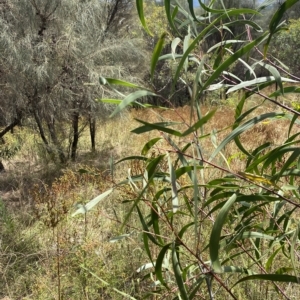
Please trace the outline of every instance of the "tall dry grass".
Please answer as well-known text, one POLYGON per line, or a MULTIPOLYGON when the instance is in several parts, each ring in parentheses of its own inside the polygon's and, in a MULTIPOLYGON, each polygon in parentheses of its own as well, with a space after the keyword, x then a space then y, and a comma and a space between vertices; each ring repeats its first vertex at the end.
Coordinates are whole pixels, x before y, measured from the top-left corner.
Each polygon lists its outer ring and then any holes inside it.
MULTIPOLYGON (((113 176, 111 172, 111 163, 130 155, 140 155, 143 145, 153 137, 162 136, 159 132, 137 135, 130 132, 140 124, 134 119, 140 119, 151 122, 171 121, 180 123, 175 129, 185 131, 191 115, 190 106, 180 108, 163 110, 131 110, 119 117, 98 124, 96 153, 90 152, 88 131, 84 132, 80 140, 78 161, 61 169, 50 162, 44 162, 42 154, 37 151, 36 138, 32 132, 24 131, 24 144, 22 150, 14 159, 6 162, 7 172, 0 174, 0 226, 1 232, 0 255, 0 297, 8 297, 12 299, 59 299, 57 293, 61 293, 61 299, 125 299, 114 288, 132 295, 138 299, 147 291, 149 282, 135 271, 146 262, 140 232, 137 214, 133 214, 123 233, 119 228, 136 193, 129 187, 118 188, 112 195, 87 214, 72 218, 71 213, 75 211, 77 204, 84 203, 113 186, 117 182, 127 177, 130 168, 132 176, 142 171, 143 165, 125 162, 115 165, 113 176), (127 239, 110 243, 112 238, 126 233, 127 239), (51 217, 58 222, 51 225, 51 217), (79 173, 80 169, 88 172, 79 173)), ((289 121, 279 120, 275 122, 262 122, 240 136, 248 151, 265 142, 280 145, 286 137, 289 121)), ((231 131, 230 125, 234 122, 234 108, 221 105, 210 122, 205 125, 205 133, 210 134, 213 130, 218 131, 217 137, 218 143, 231 131)), ((243 171, 245 166, 245 157, 232 142, 223 151, 233 172, 243 171)), ((266 299, 262 290, 251 295, 251 291, 259 286, 249 283, 239 292, 241 296, 247 295, 248 299, 266 299)), ((209 136, 199 142, 207 158, 214 149, 209 136)), ((170 147, 164 139, 152 150, 158 153, 166 153, 170 147)), ((252 113, 251 117, 271 110, 272 106, 264 105, 252 113)), ((186 144, 190 137, 175 140, 179 146, 186 144)), ((206 179, 211 180, 220 174, 207 172, 206 179)), ((215 107, 203 106, 202 115, 215 107)), ((203 240, 208 239, 208 233, 204 229, 203 240)), ((248 105, 254 105, 255 99, 248 105)), ((220 156, 220 163, 225 165, 220 156)))

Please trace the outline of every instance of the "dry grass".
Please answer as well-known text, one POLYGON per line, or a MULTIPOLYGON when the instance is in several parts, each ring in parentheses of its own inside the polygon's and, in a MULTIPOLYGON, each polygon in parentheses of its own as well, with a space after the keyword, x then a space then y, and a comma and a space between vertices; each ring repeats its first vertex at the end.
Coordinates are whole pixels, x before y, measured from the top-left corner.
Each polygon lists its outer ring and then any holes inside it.
MULTIPOLYGON (((190 120, 190 106, 171 110, 131 110, 120 117, 98 124, 97 140, 98 144, 96 153, 90 153, 88 135, 86 131, 80 140, 78 161, 62 171, 50 162, 41 163, 42 153, 36 154, 37 144, 35 134, 24 131, 24 144, 21 152, 12 160, 6 162, 7 172, 0 174, 1 201, 0 216, 1 241, 0 246, 0 275, 2 279, 0 286, 0 298, 6 296, 12 299, 58 299, 57 283, 60 282, 63 299, 125 299, 106 285, 101 280, 120 290, 133 295, 138 299, 147 288, 147 281, 137 284, 137 280, 135 270, 147 261, 143 251, 143 244, 141 239, 137 217, 134 213, 125 231, 130 237, 122 242, 112 243, 108 242, 112 237, 120 235, 119 228, 131 203, 125 205, 122 201, 132 199, 136 194, 128 187, 117 189, 113 195, 103 201, 93 210, 85 216, 81 215, 74 218, 70 216, 78 203, 84 203, 113 186, 115 182, 127 177, 129 167, 133 173, 138 173, 142 165, 125 162, 116 165, 114 177, 110 176, 110 160, 117 161, 124 156, 139 155, 144 144, 152 138, 160 135, 157 131, 138 135, 129 132, 138 126, 135 118, 151 122, 172 121, 184 123, 190 120), (81 168, 89 170, 88 174, 80 175, 77 171, 81 168), (52 223, 54 217, 58 222, 52 223)), ((280 145, 286 138, 289 121, 279 120, 275 122, 263 122, 241 136, 244 145, 249 151, 268 141, 275 145, 280 145)), ((218 133, 217 138, 219 143, 230 131, 229 127, 234 121, 234 110, 223 106, 218 109, 211 121, 205 125, 205 133, 228 128, 218 133)), ((235 172, 244 170, 245 158, 232 142, 222 151, 228 160, 230 169, 235 172)), ((257 285, 249 283, 236 292, 242 296, 248 295, 248 299, 276 299, 263 290, 259 290, 257 285)), ((200 144, 207 158, 214 149, 209 137, 200 140, 200 144)), ((153 151, 164 153, 171 149, 167 142, 161 141, 153 151)), ((174 139, 179 146, 184 146, 192 137, 174 139)), ((263 106, 251 115, 269 112, 273 107, 263 106)), ((215 173, 206 173, 206 179, 210 180, 219 175, 215 173)), ((181 124, 175 129, 183 131, 187 129, 187 125, 181 124)), ((208 232, 203 230, 203 241, 208 239, 208 232)), ((203 107, 202 114, 207 113, 211 107, 203 107)), ((225 166, 225 162, 220 163, 225 166)))

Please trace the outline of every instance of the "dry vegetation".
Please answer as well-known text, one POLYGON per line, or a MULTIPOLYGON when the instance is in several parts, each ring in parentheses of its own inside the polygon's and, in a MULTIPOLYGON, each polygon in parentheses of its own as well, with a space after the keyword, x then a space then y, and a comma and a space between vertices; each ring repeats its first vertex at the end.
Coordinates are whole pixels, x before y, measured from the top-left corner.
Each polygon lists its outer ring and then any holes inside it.
MULTIPOLYGON (((125 299, 120 290, 138 299, 148 290, 149 281, 135 271, 147 261, 144 253, 137 216, 133 214, 127 227, 120 233, 120 226, 129 204, 125 200, 133 199, 134 193, 129 186, 120 188, 102 202, 93 210, 85 215, 71 216, 78 204, 84 203, 110 188, 118 181, 127 177, 129 167, 133 176, 143 170, 140 164, 123 162, 116 165, 113 175, 110 170, 110 163, 128 155, 139 155, 143 145, 152 137, 147 133, 139 136, 129 132, 138 126, 134 118, 155 122, 161 119, 182 122, 190 119, 190 107, 186 106, 182 108, 157 111, 131 110, 120 117, 110 120, 99 125, 97 137, 98 149, 97 153, 90 153, 88 134, 84 133, 79 146, 79 157, 76 163, 61 167, 54 163, 39 146, 35 134, 25 129, 19 129, 17 133, 22 139, 22 148, 13 159, 5 161, 6 171, 0 174, 0 278, 0 298, 9 299, 125 299), (111 243, 111 238, 127 233, 129 238, 111 243)), ((276 123, 266 122, 256 126, 241 137, 248 149, 254 149, 257 145, 267 141, 276 144, 282 143, 288 124, 285 120, 276 123)), ((205 127, 207 134, 215 130, 220 131, 217 136, 219 143, 230 130, 228 127, 234 119, 234 110, 227 106, 220 106, 214 117, 205 127)), ((275 299, 276 295, 268 292, 267 284, 255 284, 251 282, 235 288, 241 299, 275 299)), ((245 159, 243 154, 231 143, 225 150, 224 154, 228 159, 231 169, 235 172, 243 170, 245 159)), ((214 149, 209 136, 201 144, 208 153, 214 149)), ((162 154, 168 149, 168 145, 161 141, 154 151, 162 154)), ((203 240, 208 240, 208 233, 203 229, 203 240)), ((216 173, 207 174, 207 180, 212 180, 216 173)), ((266 111, 272 108, 265 105, 260 109, 266 111)), ((212 107, 203 107, 204 114, 212 107)), ((297 299, 298 291, 290 293, 297 299)), ((215 299, 224 299, 222 293, 215 299)), ((173 298, 171 294, 165 296, 169 299, 173 298)))

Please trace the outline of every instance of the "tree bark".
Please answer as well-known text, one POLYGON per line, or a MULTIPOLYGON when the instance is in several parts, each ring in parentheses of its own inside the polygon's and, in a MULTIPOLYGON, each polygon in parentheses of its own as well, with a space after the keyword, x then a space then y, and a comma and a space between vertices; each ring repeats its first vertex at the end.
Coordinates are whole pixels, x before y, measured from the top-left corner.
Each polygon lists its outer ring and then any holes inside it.
MULTIPOLYGON (((11 131, 12 134, 13 132, 14 127, 15 127, 21 124, 22 117, 22 113, 19 111, 18 110, 17 115, 12 123, 11 123, 3 129, 0 133, 0 138, 3 142, 4 144, 4 140, 3 137, 7 132, 11 131)), ((4 166, 1 160, 0 161, 0 172, 4 172, 5 170, 4 166)))
POLYGON ((3 164, 1 160, 0 162, 0 172, 5 172, 5 169, 3 164))
POLYGON ((22 117, 22 113, 20 112, 18 112, 17 115, 12 123, 5 127, 0 133, 0 138, 2 138, 5 134, 11 130, 16 126, 20 125, 22 117))
POLYGON ((90 116, 89 121, 90 130, 91 146, 92 152, 95 152, 96 150, 96 140, 95 142, 96 136, 96 121, 94 117, 90 116))
POLYGON ((78 112, 74 112, 73 115, 72 125, 73 127, 73 140, 71 148, 71 160, 74 161, 76 160, 76 155, 79 138, 79 114, 78 112))
POLYGON ((33 111, 34 118, 38 127, 39 132, 42 139, 45 145, 46 145, 47 151, 48 153, 52 152, 49 150, 49 143, 45 135, 44 129, 43 128, 42 123, 38 114, 34 108, 33 111))
POLYGON ((49 121, 48 120, 47 124, 51 139, 56 148, 56 150, 58 153, 59 158, 61 163, 63 164, 66 163, 67 160, 64 154, 63 150, 60 145, 58 141, 56 132, 54 122, 53 120, 49 121))

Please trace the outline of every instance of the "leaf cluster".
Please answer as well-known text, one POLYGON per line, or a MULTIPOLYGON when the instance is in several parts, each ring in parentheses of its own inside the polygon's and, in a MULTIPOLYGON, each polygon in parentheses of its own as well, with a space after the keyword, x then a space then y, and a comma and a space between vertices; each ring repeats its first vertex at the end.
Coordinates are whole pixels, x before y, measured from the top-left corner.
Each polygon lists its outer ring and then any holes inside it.
MULTIPOLYGON (((134 177, 130 176, 118 185, 130 185, 137 195, 128 201, 131 205, 124 219, 122 228, 126 227, 131 215, 136 211, 139 217, 144 248, 149 260, 136 270, 149 285, 148 293, 171 299, 214 299, 216 294, 224 299, 229 296, 233 299, 239 299, 241 291, 236 286, 243 286, 243 282, 263 280, 265 289, 281 294, 284 298, 289 299, 289 291, 283 283, 299 283, 299 198, 300 153, 299 148, 299 112, 277 101, 277 96, 300 93, 294 84, 298 81, 281 75, 268 53, 269 45, 282 28, 282 20, 287 10, 298 1, 287 0, 275 12, 265 32, 250 17, 259 14, 259 10, 243 8, 230 8, 214 6, 216 1, 199 2, 204 12, 198 16, 193 7, 193 2, 189 0, 189 10, 185 10, 179 3, 173 5, 167 0, 164 3, 169 26, 179 35, 172 41, 170 54, 161 56, 165 35, 161 36, 154 49, 150 66, 152 78, 159 60, 167 59, 177 61, 170 95, 164 99, 172 108, 172 97, 178 81, 184 82, 190 94, 190 119, 182 119, 180 130, 177 123, 163 120, 157 123, 137 120, 141 125, 133 131, 136 135, 155 130, 160 135, 148 141, 143 147, 140 156, 130 156, 121 160, 139 160, 145 164, 145 169, 134 177), (229 133, 219 142, 216 130, 208 132, 205 125, 213 120, 215 109, 203 115, 201 98, 205 92, 227 88, 227 94, 239 90, 241 95, 235 109, 235 116, 229 133), (243 138, 246 134, 249 139, 257 138, 248 134, 251 129, 270 121, 274 127, 282 120, 288 122, 287 132, 282 132, 283 143, 278 146, 267 141, 251 149, 243 138), (233 144, 243 155, 243 161, 238 169, 231 169, 226 147, 233 144), (209 49, 206 54, 198 55, 201 44, 217 31, 224 38, 209 49), (240 40, 232 34, 230 27, 233 22, 245 28, 247 39, 240 40), (231 68, 238 61, 244 66, 246 80, 231 72, 231 68), (269 76, 259 77, 255 69, 258 64, 267 70, 269 76), (195 66, 193 82, 186 80, 190 63, 195 66), (274 111, 263 113, 258 112, 268 102, 274 104, 274 111), (247 104, 253 95, 259 97, 257 103, 249 108, 247 104), (259 61, 250 56, 254 50, 262 57, 259 61), (274 93, 268 92, 274 82, 278 88, 274 93), (259 35, 253 40, 252 30, 260 31, 259 35), (186 28, 186 36, 180 36, 180 28, 186 28), (182 53, 178 54, 174 51, 180 44, 182 53), (163 161, 167 162, 167 171, 161 167, 163 161), (213 59, 207 59, 210 52, 215 52, 213 59), (205 141, 210 141, 212 147, 208 150, 205 141), (154 157, 148 153, 153 149, 157 153, 154 157), (242 44, 235 49, 230 46, 238 43, 242 44), (179 20, 179 11, 184 18, 179 20)), ((133 86, 127 82, 114 82, 109 78, 110 83, 138 89, 118 100, 104 100, 118 105, 113 114, 118 113, 129 104, 140 104, 139 98, 148 95, 163 97, 158 91, 133 86)), ((107 191, 75 213, 85 213, 111 192, 107 191)), ((142 0, 137 0, 138 14, 145 29, 149 31, 144 16, 142 0)), ((121 235, 118 240, 125 239, 127 235, 121 235)), ((249 295, 243 293, 242 297, 246 299, 249 295)), ((266 6, 273 1, 265 1, 266 6)))

